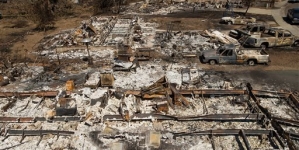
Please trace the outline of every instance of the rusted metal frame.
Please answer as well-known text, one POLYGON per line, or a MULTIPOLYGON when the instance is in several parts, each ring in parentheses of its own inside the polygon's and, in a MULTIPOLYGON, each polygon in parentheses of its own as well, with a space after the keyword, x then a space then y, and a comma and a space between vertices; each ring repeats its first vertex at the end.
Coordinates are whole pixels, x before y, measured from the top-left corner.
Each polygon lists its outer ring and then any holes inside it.
MULTIPOLYGON (((206 135, 221 136, 226 136, 239 135, 240 131, 240 129, 220 129, 216 130, 209 130, 199 131, 188 133, 184 132, 180 133, 173 133, 174 137, 187 136, 192 136, 196 135, 198 136, 202 135, 202 136, 206 135)), ((247 129, 243 131, 245 132, 247 136, 251 136, 266 135, 271 135, 269 134, 273 131, 271 130, 253 130, 247 129)))
POLYGON ((257 96, 273 97, 278 97, 285 98, 289 97, 290 93, 286 92, 269 91, 262 90, 252 90, 252 93, 257 96))
MULTIPOLYGON (((245 90, 223 90, 205 89, 198 89, 194 90, 179 90, 179 92, 183 95, 189 95, 193 92, 195 94, 202 95, 242 95, 247 94, 249 93, 245 90)), ((285 98, 289 96, 290 94, 291 93, 278 92, 270 91, 256 90, 252 90, 252 94, 253 93, 258 96, 273 97, 281 97, 285 98)))
POLYGON ((33 123, 35 122, 34 117, 0 117, 0 123, 9 123, 7 122, 14 123, 33 123))
POLYGON ((178 102, 183 104, 187 107, 191 106, 190 105, 190 102, 184 97, 183 96, 175 87, 173 84, 169 84, 169 86, 170 88, 173 93, 173 98, 174 102, 173 102, 174 104, 178 102))
POLYGON ((0 109, 6 112, 11 106, 15 104, 18 98, 20 97, 18 93, 14 92, 13 95, 13 97, 8 96, 5 92, 4 95, 9 101, 6 105, 5 105, 0 109))
MULTIPOLYGON (((258 107, 254 102, 250 101, 250 97, 249 96, 247 102, 246 100, 247 104, 247 107, 244 112, 244 114, 247 110, 248 109, 249 109, 251 113, 255 113, 260 114, 260 111, 258 107)), ((264 120, 264 115, 263 118, 264 120)))
POLYGON ((18 113, 22 112, 24 110, 28 107, 29 103, 31 100, 28 100, 24 108, 21 109, 18 113))
MULTIPOLYGON (((285 144, 281 139, 277 133, 276 131, 272 130, 271 134, 270 132, 270 137, 275 137, 276 139, 282 147, 286 147, 284 146, 285 144)), ((276 145, 278 144, 276 143, 275 143, 276 145)), ((272 139, 271 138, 271 140, 272 140, 272 139)), ((274 141, 273 140, 273 142, 274 142, 274 141)))
MULTIPOLYGON (((208 114, 208 110, 206 106, 205 99, 202 93, 201 97, 203 102, 203 109, 204 113, 208 114)), ((193 94, 193 93, 192 92, 192 94, 193 94)))
POLYGON ((72 131, 55 130, 41 130, 43 129, 39 130, 18 130, 8 129, 7 132, 7 136, 37 136, 46 135, 50 134, 55 135, 66 136, 74 134, 74 132, 72 131))
POLYGON ((71 121, 80 121, 80 122, 84 120, 85 118, 86 117, 74 116, 66 116, 64 117, 55 117, 51 119, 50 120, 45 118, 46 117, 0 117, 0 123, 33 123, 37 121, 44 121, 53 122, 62 121, 66 122, 71 121))
POLYGON ((18 98, 12 98, 6 97, 11 100, 5 105, 0 109, 4 111, 6 112, 10 107, 16 103, 17 99, 18 98))
MULTIPOLYGON (((161 120, 176 120, 176 117, 164 115, 156 114, 133 114, 135 115, 131 116, 130 121, 152 121, 152 119, 161 120)), ((123 119, 121 115, 104 115, 103 117, 103 121, 123 121, 123 119)))
POLYGON ((157 84, 157 86, 151 87, 141 91, 143 92, 141 93, 146 94, 153 94, 157 93, 164 92, 165 86, 164 88, 162 84, 157 84))
MULTIPOLYGON (((196 116, 180 117, 170 116, 158 114, 136 114, 132 116, 130 121, 152 121, 152 119, 161 120, 167 120, 186 121, 241 121, 248 122, 261 121, 262 117, 262 115, 258 114, 213 114, 200 116, 196 116)), ((121 115, 106 115, 104 116, 103 117, 103 121, 123 121, 123 117, 122 119, 121 115)))
POLYGON ((13 92, 0 92, 0 97, 11 97, 16 95, 16 94, 20 97, 28 97, 32 95, 40 96, 49 97, 56 97, 56 95, 60 92, 56 91, 40 91, 36 92, 21 92, 17 93, 13 92))
POLYGON ((284 130, 280 125, 274 118, 271 122, 272 125, 279 135, 286 140, 287 144, 289 148, 289 149, 294 150, 296 150, 297 149, 292 140, 291 139, 290 135, 286 132, 284 130))
POLYGON ((247 149, 247 150, 251 150, 251 148, 248 140, 244 131, 244 130, 241 129, 239 132, 239 134, 242 138, 244 142, 247 149))
POLYGON ((285 133, 289 135, 291 139, 298 140, 299 140, 299 134, 298 133, 294 133, 286 131, 285 133))
POLYGON ((195 90, 179 90, 179 92, 183 95, 191 95, 192 92, 195 95, 205 95, 203 96, 210 95, 242 95, 246 94, 244 90, 221 90, 205 89, 199 89, 195 90))
POLYGON ((22 139, 21 137, 20 143, 23 143, 21 142, 25 139, 24 130, 28 127, 25 126, 22 131, 22 139))
POLYGON ((37 121, 41 121, 56 122, 66 122, 73 121, 77 121, 81 122, 85 120, 85 117, 77 116, 64 116, 60 117, 54 116, 56 117, 49 119, 44 118, 46 117, 35 117, 35 120, 37 121))
POLYGON ((288 98, 291 100, 296 107, 298 110, 299 108, 299 100, 292 94, 290 94, 288 98))
MULTIPOLYGON (((191 95, 191 93, 201 95, 243 95, 248 93, 244 90, 219 90, 203 89, 199 89, 197 90, 177 90, 183 95, 191 95)), ((17 93, 13 92, 0 92, 0 97, 4 98, 18 95, 20 97, 28 97, 32 95, 48 97, 56 97, 56 95, 60 92, 56 91, 40 91, 36 92, 21 92, 17 93)), ((252 93, 258 96, 269 96, 273 95, 273 97, 285 97, 285 98, 289 97, 293 100, 294 99, 296 99, 292 94, 280 92, 265 91, 257 90, 253 90, 252 93)), ((128 90, 128 93, 135 95, 140 95, 141 91, 139 90, 128 90)), ((294 101, 294 102, 299 109, 299 101, 297 100, 294 101)), ((167 88, 165 88, 166 91, 171 94, 171 90, 167 88)), ((163 86, 163 83, 159 83, 162 84, 163 86)))
MULTIPOLYGON (((179 93, 183 95, 201 95, 205 96, 216 95, 244 95, 249 93, 245 90, 224 90, 206 89, 187 90, 182 89, 184 90, 178 90, 179 93)), ((256 90, 252 90, 252 93, 258 96, 273 97, 289 98, 290 93, 278 92, 268 91, 256 90)), ((127 90, 126 93, 128 94, 139 95, 140 97, 141 91, 139 90, 127 90)), ((172 94, 172 93, 171 89, 167 88, 163 89, 168 92, 171 96, 172 94)), ((143 92, 146 93, 147 89, 143 92)), ((298 106, 299 106, 299 102, 297 101, 298 102, 298 106)))
POLYGON ((276 117, 272 117, 272 119, 275 119, 278 123, 292 126, 299 127, 299 121, 291 119, 276 117))
POLYGON ((186 117, 177 117, 177 121, 260 121, 262 119, 262 115, 258 114, 211 114, 209 115, 198 116, 186 117))
POLYGON ((213 150, 216 150, 215 142, 214 141, 213 134, 209 135, 209 137, 213 150))
POLYGON ((252 88, 250 84, 251 83, 247 83, 247 87, 248 93, 250 97, 256 104, 261 112, 270 120, 271 120, 271 124, 272 126, 278 133, 282 138, 286 139, 286 141, 290 150, 295 150, 297 149, 295 145, 292 140, 291 140, 289 136, 280 125, 276 119, 272 117, 272 114, 268 111, 269 110, 260 105, 260 102, 252 92, 252 88))
POLYGON ((6 137, 13 136, 22 136, 20 143, 22 143, 22 142, 26 135, 27 136, 40 136, 40 138, 36 145, 39 145, 44 135, 50 135, 48 134, 57 135, 57 138, 62 135, 63 136, 69 136, 75 133, 71 131, 55 130, 42 130, 42 128, 41 128, 38 130, 25 130, 25 128, 22 130, 16 130, 10 129, 6 130, 4 139, 1 141, 3 141, 8 138, 6 137))
MULTIPOLYGON (((200 131, 188 133, 184 132, 178 133, 173 133, 174 137, 174 138, 184 136, 204 136, 208 135, 211 140, 213 136, 240 136, 240 132, 247 133, 244 135, 248 136, 252 136, 269 135, 267 136, 272 137, 276 138, 276 139, 283 148, 284 146, 284 144, 279 137, 276 132, 277 131, 271 130, 258 130, 244 129, 246 130, 240 129, 220 129, 216 130, 210 130, 200 131)), ((249 142, 247 140, 248 144, 249 146, 249 142)), ((213 142, 212 140, 211 142, 213 142)), ((245 143, 245 140, 244 141, 245 143)))

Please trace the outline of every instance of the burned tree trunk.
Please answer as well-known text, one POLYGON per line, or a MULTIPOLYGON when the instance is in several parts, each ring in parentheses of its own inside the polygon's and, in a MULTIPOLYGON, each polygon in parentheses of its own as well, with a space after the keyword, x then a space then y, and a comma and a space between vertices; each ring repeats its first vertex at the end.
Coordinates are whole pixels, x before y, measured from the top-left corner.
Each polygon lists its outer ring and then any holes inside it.
POLYGON ((248 11, 251 6, 252 2, 254 2, 254 0, 243 0, 243 2, 247 8, 246 9, 245 13, 244 14, 245 17, 248 11))

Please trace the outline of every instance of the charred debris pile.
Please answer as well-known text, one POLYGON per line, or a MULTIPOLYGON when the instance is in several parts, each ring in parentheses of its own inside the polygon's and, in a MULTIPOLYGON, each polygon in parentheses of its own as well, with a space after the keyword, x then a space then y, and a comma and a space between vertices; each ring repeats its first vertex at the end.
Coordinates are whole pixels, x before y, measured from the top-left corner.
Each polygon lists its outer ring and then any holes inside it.
POLYGON ((254 89, 254 85, 242 80, 237 80, 223 72, 205 71, 200 68, 194 63, 190 63, 190 59, 198 60, 198 56, 203 50, 216 48, 222 45, 236 42, 216 30, 196 31, 174 31, 174 26, 180 22, 171 22, 167 31, 156 31, 157 24, 144 22, 142 18, 135 16, 129 18, 107 17, 93 17, 82 22, 81 26, 75 29, 67 30, 55 35, 45 37, 36 48, 37 61, 33 63, 26 62, 17 64, 3 61, 1 70, 0 119, 1 148, 21 147, 27 149, 38 148, 53 149, 131 149, 136 147, 143 149, 210 149, 220 147, 224 149, 254 149, 258 148, 267 149, 298 149, 298 121, 299 102, 297 93, 254 89))

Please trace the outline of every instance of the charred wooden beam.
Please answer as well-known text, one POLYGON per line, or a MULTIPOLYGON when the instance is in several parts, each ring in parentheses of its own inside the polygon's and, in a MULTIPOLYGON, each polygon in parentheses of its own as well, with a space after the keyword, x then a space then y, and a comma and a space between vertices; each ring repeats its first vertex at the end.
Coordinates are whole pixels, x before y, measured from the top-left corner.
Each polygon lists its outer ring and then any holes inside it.
MULTIPOLYGON (((199 131, 187 133, 184 132, 180 133, 173 133, 174 137, 187 136, 202 136, 206 135, 221 136, 226 136, 239 135, 240 131, 240 129, 220 129, 216 130, 211 130, 199 131)), ((246 135, 251 136, 265 135, 269 135, 269 134, 274 131, 271 130, 253 130, 247 129, 242 131, 246 132, 246 135)))
POLYGON ((263 117, 263 115, 261 114, 211 114, 209 115, 198 116, 186 117, 177 117, 177 120, 180 121, 249 121, 260 121, 263 117))
POLYGON ((249 84, 251 83, 247 83, 247 87, 248 93, 251 98, 256 104, 262 113, 270 120, 271 120, 271 124, 272 126, 282 138, 286 139, 288 146, 290 150, 295 150, 297 149, 294 143, 291 139, 288 133, 287 135, 286 133, 282 127, 280 125, 276 119, 272 117, 272 115, 267 108, 264 108, 264 107, 260 105, 260 100, 258 100, 256 96, 253 94, 251 85, 249 84))
POLYGON ((44 117, 0 117, 0 123, 33 123, 37 121, 41 121, 56 122, 61 122, 59 121, 63 122, 76 121, 80 121, 80 122, 86 119, 84 118, 86 117, 74 116, 66 116, 64 117, 53 117, 52 119, 48 119, 44 117))
POLYGON ((244 130, 241 129, 239 133, 243 140, 247 149, 247 150, 251 150, 251 148, 248 140, 244 131, 244 130))
POLYGON ((275 119, 278 123, 292 126, 299 127, 299 121, 291 119, 276 117, 272 117, 272 119, 275 119))
MULTIPOLYGON (((130 119, 130 121, 152 121, 152 119, 163 120, 175 120, 176 118, 176 117, 164 115, 156 114, 134 114, 130 119)), ((104 115, 103 117, 103 121, 123 121, 123 119, 121 115, 104 115)))
POLYGON ((178 105, 182 104, 181 103, 185 105, 187 107, 191 106, 190 105, 190 102, 185 98, 184 98, 180 92, 176 89, 174 84, 171 84, 169 85, 171 90, 173 94, 173 104, 178 105))
POLYGON ((31 97, 29 96, 34 95, 42 97, 56 97, 56 95, 60 92, 56 91, 40 91, 36 92, 21 92, 17 93, 13 92, 0 92, 0 97, 9 97, 16 96, 16 95, 20 97, 31 97))
MULTIPOLYGON (((225 95, 244 95, 249 93, 245 90, 224 90, 206 89, 198 89, 194 90, 185 89, 187 90, 182 89, 177 91, 183 95, 201 95, 205 96, 216 95, 224 96, 225 95)), ((257 96, 266 97, 273 97, 288 98, 290 95, 290 93, 280 92, 270 91, 256 90, 252 90, 252 93, 257 96)), ((134 95, 139 96, 141 95, 141 91, 139 90, 128 90, 127 89, 126 94, 130 94, 134 95)), ((164 88, 162 92, 161 90, 161 95, 163 95, 167 90, 167 93, 171 95, 173 94, 171 89, 169 88, 164 88)), ((152 95, 148 94, 148 96, 156 97, 154 96, 161 96, 158 94, 154 94, 152 95)), ((298 107, 299 105, 299 101, 297 101, 298 103, 298 107)))
POLYGON ((179 90, 179 92, 183 95, 189 95, 193 94, 197 95, 201 95, 205 96, 210 95, 243 95, 247 93, 243 90, 222 90, 206 89, 197 89, 195 90, 179 90))
POLYGON ((35 121, 34 117, 0 117, 0 123, 31 123, 35 122, 35 121))
MULTIPOLYGON (((216 114, 210 115, 196 116, 192 116, 180 117, 172 116, 157 114, 136 114, 134 115, 133 115, 130 121, 152 121, 152 119, 161 120, 167 120, 186 121, 239 121, 247 122, 262 121, 260 120, 264 117, 260 114, 216 114)), ((104 115, 103 117, 103 121, 123 121, 123 119, 121 115, 104 115)))
MULTIPOLYGON (((196 90, 178 90, 179 93, 183 95, 190 95, 194 94, 207 96, 212 95, 241 95, 248 94, 246 90, 225 90, 205 89, 198 89, 196 90)), ((17 92, 19 93, 13 92, 0 92, 0 98, 10 97, 15 96, 24 97, 28 97, 34 95, 41 97, 56 97, 59 92, 60 91, 37 91, 35 92, 17 92)), ((299 109, 299 101, 292 94, 283 92, 268 91, 256 90, 252 90, 252 93, 257 96, 279 97, 280 97, 293 99, 292 100, 299 109)), ((170 95, 172 95, 173 94, 170 88, 165 87, 164 89, 159 88, 162 91, 155 89, 155 93, 159 96, 161 96, 158 94, 165 94, 166 92, 170 95)), ((128 90, 127 89, 126 94, 130 94, 138 96, 140 96, 142 92, 141 90, 128 90)), ((157 87, 151 86, 148 90, 151 90, 157 87)), ((165 83, 159 82, 159 84, 163 84, 165 83)), ((144 91, 145 93, 143 94, 147 94, 146 90, 144 91)), ((67 92, 68 95, 71 92, 67 92)), ((150 96, 150 95, 151 94, 147 95, 150 96)))
POLYGON ((289 135, 291 139, 298 140, 299 140, 299 134, 298 133, 288 132, 284 132, 289 135))
POLYGON ((6 131, 8 137, 9 136, 36 136, 52 134, 53 135, 68 136, 74 134, 74 132, 70 131, 53 130, 16 130, 10 129, 6 131))
POLYGON ((4 111, 5 111, 5 112, 16 103, 17 99, 18 98, 11 98, 9 102, 4 106, 0 109, 4 111))
MULTIPOLYGON (((211 137, 214 136, 242 136, 246 138, 244 139, 247 139, 246 136, 256 136, 267 135, 270 137, 276 138, 282 148, 284 148, 284 145, 282 140, 277 136, 276 131, 272 130, 258 130, 244 129, 246 130, 240 129, 220 129, 216 130, 206 130, 202 131, 190 132, 186 133, 186 132, 173 133, 174 137, 174 138, 184 136, 205 136, 207 135, 211 137)), ((250 146, 248 140, 244 140, 247 149, 250 149, 250 146)))
POLYGON ((298 110, 299 108, 299 101, 292 93, 291 95, 290 93, 289 98, 293 103, 296 107, 298 110))

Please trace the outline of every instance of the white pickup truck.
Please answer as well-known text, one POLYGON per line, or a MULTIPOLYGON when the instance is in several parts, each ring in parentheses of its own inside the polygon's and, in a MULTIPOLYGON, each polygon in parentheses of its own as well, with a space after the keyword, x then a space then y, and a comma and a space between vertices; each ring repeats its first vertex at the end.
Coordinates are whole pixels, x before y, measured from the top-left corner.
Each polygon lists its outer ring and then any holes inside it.
POLYGON ((289 31, 284 29, 276 28, 273 28, 269 29, 264 32, 259 36, 252 37, 252 36, 247 37, 245 36, 240 39, 239 40, 240 43, 243 43, 243 45, 251 47, 260 47, 263 49, 265 49, 269 47, 288 46, 294 46, 298 47, 299 45, 299 37, 298 37, 294 35, 289 31))

